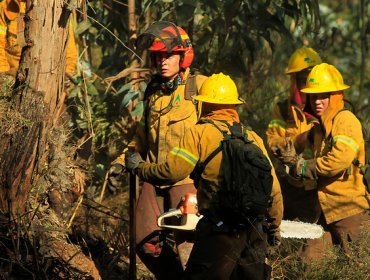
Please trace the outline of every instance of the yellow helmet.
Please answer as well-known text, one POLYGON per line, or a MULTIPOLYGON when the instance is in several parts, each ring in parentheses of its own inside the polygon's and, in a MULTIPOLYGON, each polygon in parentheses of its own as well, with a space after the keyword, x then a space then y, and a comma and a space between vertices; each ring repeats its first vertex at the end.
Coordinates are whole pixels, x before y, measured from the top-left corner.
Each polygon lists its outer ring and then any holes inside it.
POLYGON ((320 57, 318 53, 311 48, 304 47, 300 47, 302 48, 297 49, 291 56, 288 63, 288 68, 286 72, 286 74, 290 74, 294 73, 299 72, 307 68, 312 67, 322 62, 320 57))
POLYGON ((306 87, 300 91, 307 93, 316 93, 335 92, 345 90, 351 87, 345 84, 344 84, 342 76, 338 70, 332 65, 326 63, 322 63, 314 67, 311 71, 307 78, 306 87))
POLYGON ((218 104, 242 104, 245 102, 239 98, 237 88, 234 82, 228 75, 224 75, 222 72, 218 74, 214 74, 206 79, 201 87, 198 95, 194 96, 194 99, 203 102, 218 104))

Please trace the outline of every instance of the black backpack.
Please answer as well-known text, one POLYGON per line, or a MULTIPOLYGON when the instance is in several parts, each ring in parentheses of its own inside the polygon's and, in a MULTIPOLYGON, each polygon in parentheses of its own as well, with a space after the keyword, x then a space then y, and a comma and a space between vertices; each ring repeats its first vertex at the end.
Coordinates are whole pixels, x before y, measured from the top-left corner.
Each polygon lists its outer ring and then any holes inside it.
POLYGON ((214 209, 218 217, 228 224, 247 225, 252 221, 258 218, 262 218, 266 215, 267 210, 270 205, 273 180, 271 173, 272 168, 270 162, 259 147, 247 139, 246 129, 239 123, 234 123, 232 127, 225 121, 232 135, 221 129, 213 121, 207 120, 205 122, 211 123, 225 136, 216 150, 212 152, 204 162, 198 162, 191 176, 194 180, 196 187, 198 185, 201 175, 209 161, 222 150, 222 156, 221 169, 224 173, 222 187, 212 199, 211 205, 214 209))

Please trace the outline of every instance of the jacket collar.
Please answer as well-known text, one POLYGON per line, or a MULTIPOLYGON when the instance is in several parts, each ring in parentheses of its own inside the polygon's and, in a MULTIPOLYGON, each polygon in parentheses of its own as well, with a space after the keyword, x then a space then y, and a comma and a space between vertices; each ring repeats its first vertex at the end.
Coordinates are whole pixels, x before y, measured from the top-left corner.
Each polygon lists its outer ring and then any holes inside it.
POLYGON ((301 108, 299 109, 303 109, 303 106, 301 97, 301 93, 297 88, 295 91, 291 93, 290 103, 295 106, 301 108))
POLYGON ((336 116, 338 112, 344 108, 344 96, 343 91, 341 91, 331 94, 330 93, 329 101, 329 105, 321 117, 321 122, 325 131, 325 137, 328 137, 332 130, 333 122, 334 117, 336 116))
POLYGON ((217 109, 219 110, 214 110, 206 115, 201 117, 200 121, 201 120, 203 119, 208 120, 219 120, 226 121, 230 123, 236 122, 239 123, 240 121, 239 115, 235 109, 217 109))

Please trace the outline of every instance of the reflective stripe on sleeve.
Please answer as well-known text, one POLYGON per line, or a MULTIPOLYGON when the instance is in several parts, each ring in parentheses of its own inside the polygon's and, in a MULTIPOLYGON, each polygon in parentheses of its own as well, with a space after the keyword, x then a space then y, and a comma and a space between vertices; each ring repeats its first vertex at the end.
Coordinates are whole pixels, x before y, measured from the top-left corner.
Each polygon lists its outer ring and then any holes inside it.
POLYGON ((268 128, 279 128, 283 130, 286 130, 286 122, 280 119, 274 119, 269 123, 268 128))
POLYGON ((339 142, 340 142, 346 145, 356 152, 357 153, 359 149, 359 147, 356 141, 350 137, 349 137, 345 135, 336 135, 333 139, 334 143, 339 142))
POLYGON ((0 35, 5 35, 7 30, 7 27, 5 26, 0 26, 0 35))
POLYGON ((170 153, 183 159, 188 162, 191 166, 195 167, 196 164, 198 160, 198 157, 194 155, 185 149, 177 147, 174 147, 170 152, 170 153))

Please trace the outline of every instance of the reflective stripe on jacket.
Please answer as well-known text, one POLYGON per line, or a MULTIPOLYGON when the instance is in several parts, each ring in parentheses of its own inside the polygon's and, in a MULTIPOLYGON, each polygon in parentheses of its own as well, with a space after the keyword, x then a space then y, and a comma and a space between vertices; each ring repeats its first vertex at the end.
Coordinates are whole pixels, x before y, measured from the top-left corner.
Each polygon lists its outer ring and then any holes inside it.
MULTIPOLYGON (((185 132, 185 134, 178 146, 173 148, 167 157, 167 161, 160 164, 156 164, 144 163, 139 166, 139 176, 146 181, 159 184, 171 184, 188 176, 193 170, 198 160, 203 161, 219 146, 223 136, 217 128, 208 123, 195 125, 185 132)), ((220 170, 222 157, 222 153, 218 153, 206 166, 201 179, 197 190, 198 204, 199 210, 209 209, 212 195, 220 189, 222 184, 222 170, 220 170)), ((279 183, 273 169, 272 173, 274 181, 272 194, 273 200, 273 204, 269 211, 269 216, 275 220, 272 224, 279 226, 282 218, 283 209, 281 192, 279 183)), ((216 114, 206 117, 215 121, 220 128, 228 129, 226 125, 216 120, 223 120, 228 121, 231 125, 234 121, 239 122, 239 118, 235 110, 220 110, 216 114)), ((262 140, 257 134, 252 131, 248 131, 248 139, 253 141, 264 153, 267 157, 267 153, 262 140)))
MULTIPOLYGON (((160 163, 165 162, 167 157, 172 149, 178 145, 181 138, 187 129, 194 126, 197 121, 197 116, 196 107, 191 100, 185 100, 185 81, 171 94, 165 95, 159 90, 153 93, 146 102, 149 102, 149 110, 145 110, 144 114, 148 114, 143 117, 138 125, 133 141, 127 146, 133 147, 145 158, 147 162, 160 163)), ((199 90, 207 76, 200 75, 196 75, 196 85, 199 90)), ((178 185, 194 182, 189 178, 184 177, 182 181, 175 183, 178 185)), ((124 165, 124 153, 113 162, 124 165)), ((188 76, 190 71, 188 68, 183 76, 185 80, 188 76)))
POLYGON ((318 195, 322 211, 328 224, 362 212, 369 207, 369 200, 368 200, 362 174, 360 174, 360 169, 352 163, 355 158, 364 164, 365 154, 365 150, 361 124, 354 114, 347 110, 340 112, 338 107, 334 110, 331 110, 330 116, 324 119, 324 131, 318 127, 314 129, 315 134, 314 149, 316 157, 316 170, 318 177, 318 195), (322 135, 322 131, 326 132, 325 136, 322 135))

